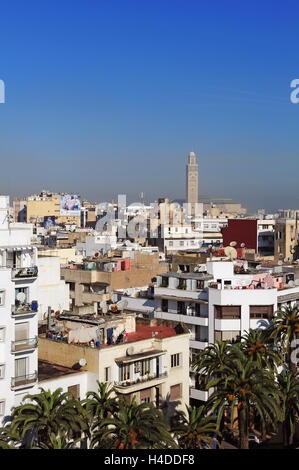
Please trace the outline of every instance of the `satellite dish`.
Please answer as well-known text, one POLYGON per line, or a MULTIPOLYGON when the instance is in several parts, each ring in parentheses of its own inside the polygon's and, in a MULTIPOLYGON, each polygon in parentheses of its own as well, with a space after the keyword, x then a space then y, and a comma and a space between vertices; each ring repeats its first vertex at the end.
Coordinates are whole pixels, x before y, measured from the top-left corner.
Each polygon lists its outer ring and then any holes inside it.
POLYGON ((25 293, 23 292, 19 292, 17 295, 17 300, 21 302, 24 302, 26 297, 25 293))
POLYGON ((277 264, 280 265, 284 264, 283 263, 282 260, 278 260, 277 264))
POLYGON ((82 367, 86 365, 87 363, 85 358, 81 358, 79 361, 80 366, 82 367))
POLYGON ((225 255, 228 257, 232 260, 232 259, 236 259, 237 257, 237 251, 231 246, 227 246, 229 247, 225 247, 224 250, 225 255))
POLYGON ((242 242, 240 245, 241 248, 244 248, 245 247, 245 243, 242 242))
POLYGON ((284 262, 287 262, 288 260, 287 256, 285 259, 284 257, 284 262))
POLYGON ((133 355, 135 350, 134 351, 134 347, 132 346, 131 346, 127 349, 126 353, 128 356, 133 355))
POLYGON ((235 247, 237 244, 237 242, 235 241, 231 241, 233 242, 230 242, 229 246, 231 247, 235 247))
POLYGON ((288 286, 293 287, 295 287, 295 282, 292 280, 291 279, 288 283, 288 286))

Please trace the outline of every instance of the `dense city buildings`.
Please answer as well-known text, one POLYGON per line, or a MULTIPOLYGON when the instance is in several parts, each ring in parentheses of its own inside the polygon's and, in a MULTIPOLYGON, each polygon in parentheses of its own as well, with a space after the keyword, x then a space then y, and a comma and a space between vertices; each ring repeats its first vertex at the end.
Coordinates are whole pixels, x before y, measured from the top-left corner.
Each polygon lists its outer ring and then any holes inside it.
POLYGON ((5 422, 27 393, 36 393, 40 386, 53 392, 59 388, 66 392, 72 392, 77 399, 83 399, 88 392, 97 392, 99 382, 113 387, 115 396, 126 396, 129 403, 151 403, 163 412, 166 422, 171 423, 178 412, 184 413, 188 404, 198 407, 206 403, 212 391, 205 389, 194 368, 194 362, 200 353, 218 342, 236 343, 249 331, 264 330, 273 320, 278 310, 285 306, 299 307, 299 284, 297 211, 281 210, 274 214, 267 214, 263 209, 252 215, 240 204, 228 199, 198 197, 198 165, 194 152, 190 152, 187 167, 187 199, 183 201, 158 198, 152 205, 117 203, 91 203, 74 195, 44 191, 38 195, 16 198, 11 209, 8 196, 0 196, 0 307, 2 311, 0 326, 0 418, 5 422))

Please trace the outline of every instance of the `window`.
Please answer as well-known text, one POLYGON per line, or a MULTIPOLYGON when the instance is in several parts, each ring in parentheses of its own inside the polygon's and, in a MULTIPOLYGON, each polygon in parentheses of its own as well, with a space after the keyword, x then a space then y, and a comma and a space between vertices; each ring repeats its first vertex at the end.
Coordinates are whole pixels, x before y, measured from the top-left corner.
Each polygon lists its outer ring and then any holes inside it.
POLYGON ((168 300, 166 299, 162 299, 161 304, 161 309, 163 312, 167 312, 168 310, 168 300))
POLYGON ((240 319, 241 317, 241 307, 239 306, 216 306, 215 304, 214 308, 215 318, 218 319, 240 319))
POLYGON ((250 306, 250 318, 253 319, 269 319, 273 318, 273 313, 274 307, 273 305, 269 305, 267 306, 250 306))
POLYGON ((26 322, 22 323, 17 323, 15 326, 15 341, 20 341, 27 340, 29 337, 29 322, 26 322))
POLYGON ((5 414, 5 401, 4 399, 0 399, 0 416, 4 416, 5 414))
POLYGON ((227 341, 231 342, 239 338, 241 334, 241 331, 216 331, 215 329, 215 341, 227 341))
POLYGON ((145 360, 141 361, 141 375, 143 376, 150 373, 151 368, 150 367, 150 359, 145 360))
POLYGON ((27 357, 23 358, 17 359, 15 361, 15 377, 18 378, 24 378, 28 375, 29 365, 29 358, 27 357))
POLYGON ((181 241, 179 242, 180 246, 184 246, 184 241, 181 241))
POLYGON ((104 378, 105 382, 107 382, 111 380, 111 367, 105 367, 104 372, 104 378))
POLYGON ((169 246, 173 247, 171 246, 173 246, 173 241, 169 241, 169 246))
POLYGON ((80 385, 78 384, 71 386, 68 387, 68 392, 72 393, 74 397, 76 400, 80 400, 80 385))
POLYGON ((182 353, 177 353, 172 355, 171 356, 171 368, 178 367, 180 366, 182 362, 182 357, 181 359, 182 353))
POLYGON ((0 290, 0 306, 4 306, 5 304, 5 290, 0 290))
POLYGON ((18 306, 26 304, 29 302, 29 288, 27 287, 23 288, 16 288, 15 291, 15 302, 16 306, 18 306))
POLYGON ((0 364, 0 379, 3 379, 5 376, 5 364, 0 364))
POLYGON ((130 365, 122 364, 121 366, 120 364, 119 377, 120 381, 130 380, 130 365))
POLYGON ((140 391, 140 403, 150 403, 151 401, 151 388, 149 388, 140 391))
POLYGON ((170 399, 171 401, 174 400, 181 398, 182 394, 182 384, 178 384, 170 387, 170 399))
POLYGON ((187 311, 186 313, 186 307, 185 302, 179 301, 177 303, 177 313, 182 315, 186 315, 187 311))
POLYGON ((5 332, 6 328, 4 327, 0 327, 0 342, 4 342, 5 340, 5 332))
POLYGON ((204 287, 204 280, 197 280, 197 289, 203 289, 204 287))

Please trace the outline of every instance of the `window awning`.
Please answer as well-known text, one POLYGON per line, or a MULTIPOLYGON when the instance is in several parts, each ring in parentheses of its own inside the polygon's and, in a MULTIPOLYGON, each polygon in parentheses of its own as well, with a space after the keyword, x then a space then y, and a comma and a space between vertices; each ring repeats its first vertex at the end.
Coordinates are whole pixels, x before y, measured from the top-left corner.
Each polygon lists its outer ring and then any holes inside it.
POLYGON ((152 351, 147 351, 143 353, 130 355, 125 356, 118 358, 115 359, 115 362, 124 363, 129 363, 144 359, 152 358, 163 355, 167 352, 166 351, 158 350, 150 350, 152 351))

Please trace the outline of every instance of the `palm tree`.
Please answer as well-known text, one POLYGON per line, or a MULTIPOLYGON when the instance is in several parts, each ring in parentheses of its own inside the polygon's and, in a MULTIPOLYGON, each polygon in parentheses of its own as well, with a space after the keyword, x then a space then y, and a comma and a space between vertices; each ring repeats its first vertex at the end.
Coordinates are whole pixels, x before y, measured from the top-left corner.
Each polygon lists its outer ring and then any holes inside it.
POLYGON ((244 335, 241 338, 240 347, 247 356, 251 361, 255 361, 262 367, 272 370, 274 369, 276 372, 276 365, 283 363, 281 352, 275 347, 276 350, 274 350, 271 339, 269 337, 268 331, 265 329, 249 329, 249 332, 245 331, 244 335))
POLYGON ((114 388, 108 383, 101 383, 97 380, 98 388, 98 392, 93 392, 91 391, 87 392, 86 399, 82 403, 84 407, 89 414, 93 422, 94 419, 98 420, 102 420, 106 418, 110 415, 116 412, 118 408, 117 399, 113 395, 115 392, 114 388))
POLYGON ((296 422, 298 422, 299 416, 299 378, 298 373, 293 373, 289 371, 284 370, 277 376, 278 384, 279 388, 281 392, 281 404, 283 412, 283 428, 284 446, 292 446, 294 441, 294 437, 296 422))
POLYGON ((211 407, 212 413, 217 409, 218 417, 218 423, 221 422, 225 410, 230 410, 232 426, 236 410, 239 433, 239 447, 242 449, 248 449, 249 443, 248 439, 250 419, 254 410, 254 415, 259 417, 264 426, 272 426, 274 429, 281 418, 281 411, 279 405, 279 392, 272 372, 261 367, 257 361, 249 361, 247 356, 237 345, 232 347, 229 359, 218 371, 217 377, 211 380, 207 385, 207 389, 216 387, 209 398, 208 403, 211 407))
POLYGON ((0 428, 0 449, 14 449, 20 447, 21 443, 21 438, 18 432, 16 431, 12 431, 11 427, 12 426, 8 425, 7 426, 0 428))
POLYGON ((199 353, 196 357, 192 365, 204 388, 206 381, 212 376, 217 376, 223 365, 227 363, 230 359, 230 353, 232 346, 228 341, 218 341, 214 344, 209 345, 201 351, 199 353))
POLYGON ((60 432, 58 436, 57 436, 53 433, 50 434, 50 441, 48 444, 40 443, 40 446, 36 448, 49 449, 74 449, 78 448, 77 444, 82 440, 79 438, 75 440, 70 440, 65 432, 63 431, 64 432, 60 432))
POLYGON ((164 422, 162 412, 155 408, 152 403, 143 403, 138 405, 134 396, 131 403, 128 402, 127 398, 123 397, 119 399, 119 407, 118 412, 101 421, 98 421, 93 427, 93 433, 91 443, 91 447, 96 448, 132 449, 143 448, 165 448, 176 447, 175 443, 168 430, 164 422))
POLYGON ((287 362, 289 366, 289 370, 294 373, 297 371, 296 356, 297 341, 299 338, 299 310, 297 306, 288 305, 284 307, 277 311, 273 321, 268 328, 270 332, 271 337, 278 340, 283 341, 285 347, 286 355, 287 362))
POLYGON ((172 431, 181 449, 213 448, 215 445, 219 447, 219 443, 215 436, 219 433, 217 429, 217 415, 207 415, 207 409, 206 405, 202 405, 197 408, 193 408, 190 406, 186 406, 187 410, 187 416, 180 413, 181 421, 172 431))
POLYGON ((25 402, 13 410, 12 417, 11 428, 13 432, 19 432, 22 439, 29 439, 29 447, 31 447, 36 440, 38 445, 42 443, 49 446, 51 443, 50 435, 53 433, 56 437, 62 429, 70 437, 77 433, 88 430, 86 412, 83 408, 79 400, 74 399, 72 393, 67 392, 63 393, 61 387, 53 392, 40 388, 40 394, 26 395, 23 400, 25 402), (26 399, 31 401, 26 403, 26 399))

